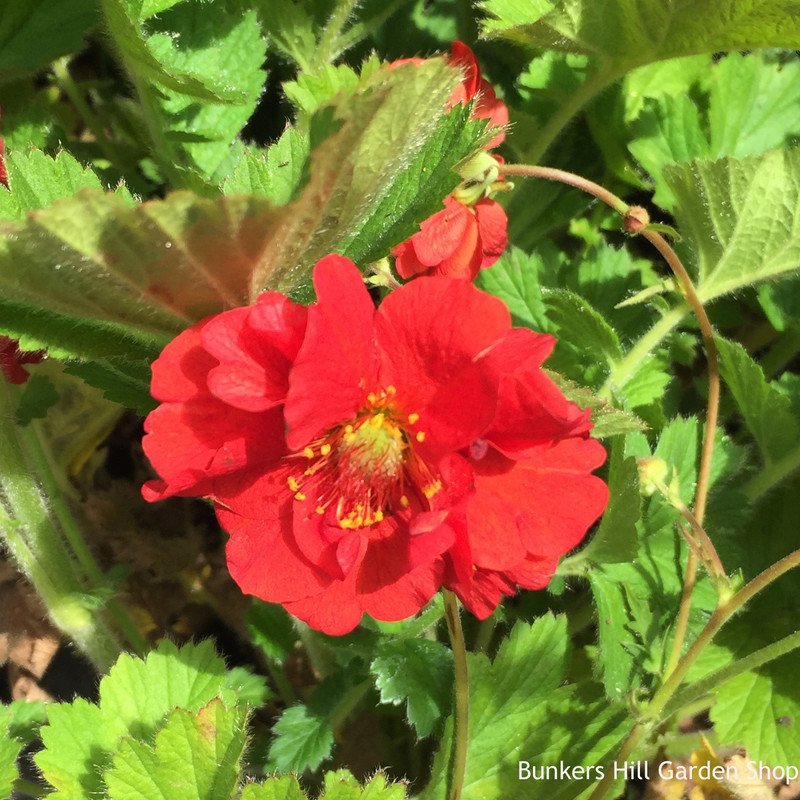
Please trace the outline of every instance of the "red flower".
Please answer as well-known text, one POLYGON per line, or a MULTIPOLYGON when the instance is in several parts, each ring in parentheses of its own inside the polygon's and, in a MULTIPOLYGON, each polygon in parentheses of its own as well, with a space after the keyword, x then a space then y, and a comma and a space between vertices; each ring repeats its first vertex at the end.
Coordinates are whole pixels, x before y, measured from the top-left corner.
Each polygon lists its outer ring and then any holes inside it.
MULTIPOLYGON (((445 208, 421 224, 420 231, 392 250, 398 274, 407 279, 419 275, 436 275, 473 280, 480 269, 491 265, 500 257, 507 243, 507 219, 503 208, 488 196, 497 188, 498 166, 502 159, 482 152, 461 170, 465 181, 453 194, 445 199, 445 208)), ((459 41, 452 44, 451 61, 462 68, 465 77, 449 97, 448 108, 475 100, 471 118, 489 120, 493 127, 505 128, 509 120, 507 106, 497 98, 491 85, 482 77, 479 65, 471 49, 459 41)), ((486 146, 488 150, 500 144, 506 136, 502 129, 486 146)), ((422 59, 407 59, 397 63, 418 62, 422 59)))
POLYGON ((21 351, 17 340, 4 336, 0 336, 0 370, 7 381, 13 384, 21 384, 28 380, 29 374, 21 365, 26 364, 39 363, 45 355, 44 351, 28 352, 21 351))
POLYGON ((318 302, 305 309, 270 291, 253 306, 225 312, 195 325, 172 342, 153 365, 153 395, 163 403, 146 419, 145 451, 162 478, 144 485, 145 498, 154 500, 174 494, 208 496, 215 501, 218 518, 230 535, 227 551, 230 573, 245 592, 276 602, 317 629, 341 635, 357 625, 364 611, 380 620, 398 620, 416 613, 443 584, 455 591, 472 612, 483 618, 517 587, 544 587, 561 555, 578 544, 607 503, 607 486, 589 473, 604 461, 604 448, 590 437, 587 414, 568 402, 538 367, 554 345, 551 337, 512 328, 505 304, 462 281, 425 277, 391 293, 376 311, 353 263, 335 254, 319 261, 313 274, 318 302))

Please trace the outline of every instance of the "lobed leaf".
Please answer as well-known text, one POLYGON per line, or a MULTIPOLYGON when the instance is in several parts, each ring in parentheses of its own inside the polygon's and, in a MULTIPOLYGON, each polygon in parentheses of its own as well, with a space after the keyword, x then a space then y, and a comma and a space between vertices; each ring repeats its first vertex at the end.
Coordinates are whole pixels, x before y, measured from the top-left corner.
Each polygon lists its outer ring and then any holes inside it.
POLYGON ((180 708, 171 713, 164 727, 156 734, 154 746, 126 738, 113 758, 113 766, 105 772, 104 777, 110 800, 137 800, 143 797, 155 800, 229 800, 238 780, 239 763, 245 747, 246 707, 227 709, 218 697, 194 713, 180 708))
POLYGON ((269 758, 273 769, 285 772, 302 772, 307 768, 314 770, 326 759, 330 756, 334 743, 333 732, 327 718, 312 711, 306 705, 297 705, 285 710, 272 730, 277 736, 270 749, 269 758))
MULTIPOLYGON (((548 615, 538 619, 532 626, 520 622, 515 625, 510 636, 501 646, 493 664, 483 655, 469 655, 470 691, 469 748, 463 794, 464 800, 488 800, 519 796, 518 762, 523 759, 539 766, 558 764, 560 760, 574 766, 602 764, 625 734, 625 712, 605 701, 580 693, 589 687, 575 685, 561 686, 566 672, 568 653, 568 639, 565 619, 548 615)), ((443 747, 435 759, 432 780, 419 797, 425 800, 444 796, 452 723, 451 719, 443 738, 443 747)), ((587 781, 550 780, 548 784, 548 797, 576 798, 587 785, 587 781)))
POLYGON ((680 56, 764 47, 793 47, 800 39, 800 23, 793 0, 701 0, 689 4, 656 0, 570 0, 525 2, 521 0, 483 0, 479 6, 490 17, 483 22, 483 35, 508 38, 535 47, 594 55, 615 71, 627 71, 637 66, 680 56))
POLYGON ((415 727, 418 738, 424 738, 433 732, 437 723, 450 708, 453 679, 452 652, 440 643, 422 639, 401 639, 380 642, 377 653, 370 666, 370 671, 374 678, 383 703, 406 704, 408 720, 415 727))
POLYGON ((772 150, 760 156, 736 160, 727 157, 714 162, 700 161, 664 167, 664 178, 677 199, 676 215, 678 227, 691 246, 699 274, 697 290, 701 300, 707 301, 745 286, 791 274, 797 271, 800 258, 800 150, 772 150))

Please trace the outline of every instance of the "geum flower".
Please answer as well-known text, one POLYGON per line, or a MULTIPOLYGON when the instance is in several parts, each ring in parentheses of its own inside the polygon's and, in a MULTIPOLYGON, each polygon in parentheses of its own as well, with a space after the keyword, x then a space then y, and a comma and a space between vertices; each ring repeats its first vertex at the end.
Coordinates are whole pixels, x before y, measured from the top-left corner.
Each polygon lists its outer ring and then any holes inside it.
MULTIPOLYGON (((453 278, 474 279, 480 269, 490 266, 500 257, 507 243, 507 220, 504 209, 489 196, 498 188, 506 185, 498 181, 501 159, 482 150, 461 169, 463 182, 444 202, 445 208, 421 223, 420 231, 392 250, 397 271, 404 279, 420 275, 443 275, 453 278)), ((480 67, 471 49, 461 42, 454 42, 451 51, 451 62, 462 68, 464 77, 448 99, 448 108, 474 101, 471 118, 487 120, 501 131, 485 146, 489 150, 500 144, 505 137, 504 128, 509 120, 507 107, 496 95, 491 85, 482 77, 480 67)), ((419 62, 423 59, 406 59, 393 64, 419 62)))
POLYGON ((482 618, 491 613, 505 594, 546 585, 561 555, 576 546, 605 507, 608 488, 590 472, 604 462, 604 448, 589 436, 588 414, 566 400, 539 366, 554 345, 552 337, 512 327, 506 305, 465 282, 436 277, 417 279, 391 293, 376 310, 357 270, 349 260, 331 254, 317 263, 313 277, 318 300, 307 309, 274 292, 264 292, 253 306, 231 310, 204 320, 178 336, 153 364, 152 394, 163 403, 145 420, 144 450, 161 477, 143 486, 146 500, 175 495, 212 497, 220 523, 230 535, 226 554, 231 574, 243 591, 280 604, 316 629, 340 635, 357 626, 364 612, 380 620, 399 620, 418 612, 442 585, 452 589, 472 612, 482 618))

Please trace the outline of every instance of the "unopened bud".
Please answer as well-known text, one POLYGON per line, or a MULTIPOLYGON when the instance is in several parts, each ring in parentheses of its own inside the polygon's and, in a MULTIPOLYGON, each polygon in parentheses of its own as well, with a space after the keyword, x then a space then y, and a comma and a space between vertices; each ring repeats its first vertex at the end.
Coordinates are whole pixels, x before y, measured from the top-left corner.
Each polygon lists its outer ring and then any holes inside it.
POLYGON ((649 215, 646 209, 640 206, 630 206, 623 216, 623 227, 625 231, 632 234, 636 234, 647 228, 650 223, 649 215))

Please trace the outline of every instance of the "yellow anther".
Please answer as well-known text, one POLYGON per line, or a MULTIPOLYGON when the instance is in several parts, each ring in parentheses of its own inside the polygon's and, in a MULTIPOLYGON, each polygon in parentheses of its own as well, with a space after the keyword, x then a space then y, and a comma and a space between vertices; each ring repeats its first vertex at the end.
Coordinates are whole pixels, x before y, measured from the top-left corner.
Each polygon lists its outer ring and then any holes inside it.
POLYGON ((379 413, 371 417, 370 425, 374 428, 378 428, 384 424, 384 413, 379 413))
POLYGON ((292 476, 289 476, 287 480, 290 490, 294 492, 299 491, 300 485, 296 479, 292 476))
POLYGON ((355 440, 356 438, 356 434, 351 432, 349 433, 345 433, 344 438, 345 442, 349 443, 355 440))
POLYGON ((315 510, 318 515, 323 515, 325 512, 325 508, 322 506, 317 506, 315 510))
POLYGON ((344 429, 345 433, 349 434, 353 433, 353 427, 351 424, 347 424, 344 429))
POLYGON ((427 499, 431 499, 441 488, 441 481, 438 480, 433 483, 423 488, 423 493, 427 499))
POLYGON ((380 522, 384 519, 384 515, 382 511, 378 510, 379 511, 376 511, 373 518, 375 522, 380 522))
POLYGON ((414 425, 419 419, 419 414, 415 413, 410 413, 412 414, 409 414, 407 419, 408 419, 409 424, 414 425))
POLYGON ((416 433, 415 437, 417 442, 423 442, 425 439, 425 432, 421 431, 416 433))
POLYGON ((320 452, 322 456, 327 456, 331 451, 331 445, 326 443, 327 444, 322 445, 320 449, 320 452))
POLYGON ((386 389, 386 394, 390 396, 391 396, 395 395, 397 390, 395 389, 397 388, 392 385, 388 385, 386 389))
POLYGON ((370 392, 367 397, 367 399, 369 403, 374 405, 377 401, 377 396, 372 392, 370 392))
POLYGON ((400 503, 402 507, 407 508, 409 505, 409 501, 407 496, 403 494, 400 498, 400 503))
POLYGON ((296 500, 301 501, 306 500, 306 496, 305 494, 301 492, 297 492, 294 496, 296 500))
POLYGON ((308 446, 304 448, 303 453, 305 457, 309 458, 309 459, 314 457, 314 453, 312 448, 308 446))

